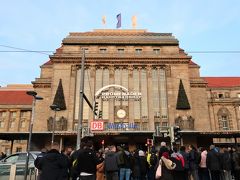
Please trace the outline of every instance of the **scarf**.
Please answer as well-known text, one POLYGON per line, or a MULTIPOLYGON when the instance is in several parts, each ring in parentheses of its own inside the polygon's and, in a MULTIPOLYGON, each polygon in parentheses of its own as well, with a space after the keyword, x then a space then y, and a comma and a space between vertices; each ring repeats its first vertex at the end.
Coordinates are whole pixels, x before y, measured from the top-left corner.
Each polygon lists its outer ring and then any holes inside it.
POLYGON ((173 163, 170 159, 166 159, 163 155, 161 158, 161 159, 163 163, 164 163, 167 168, 167 169, 171 170, 175 169, 176 165, 177 164, 173 163))

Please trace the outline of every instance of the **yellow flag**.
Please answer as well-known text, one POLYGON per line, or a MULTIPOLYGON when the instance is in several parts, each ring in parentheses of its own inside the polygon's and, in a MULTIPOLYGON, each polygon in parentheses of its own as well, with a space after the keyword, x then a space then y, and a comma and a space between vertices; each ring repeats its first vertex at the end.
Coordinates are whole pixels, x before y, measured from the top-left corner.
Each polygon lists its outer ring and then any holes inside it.
POLYGON ((137 25, 137 17, 136 16, 132 16, 132 27, 135 29, 137 25))
POLYGON ((105 25, 106 23, 106 16, 102 16, 102 24, 105 25))

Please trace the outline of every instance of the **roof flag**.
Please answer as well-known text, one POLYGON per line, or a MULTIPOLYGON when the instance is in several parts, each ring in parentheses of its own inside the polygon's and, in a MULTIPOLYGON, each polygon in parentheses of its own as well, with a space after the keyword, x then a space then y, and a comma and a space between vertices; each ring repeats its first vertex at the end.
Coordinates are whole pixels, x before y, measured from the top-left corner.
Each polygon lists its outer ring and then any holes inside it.
POLYGON ((105 25, 106 25, 106 16, 102 16, 102 24, 105 25))
POLYGON ((118 21, 116 27, 116 28, 120 28, 121 26, 121 13, 116 16, 116 17, 118 21))
POLYGON ((135 29, 137 25, 137 16, 135 15, 133 16, 132 17, 132 27, 135 29))

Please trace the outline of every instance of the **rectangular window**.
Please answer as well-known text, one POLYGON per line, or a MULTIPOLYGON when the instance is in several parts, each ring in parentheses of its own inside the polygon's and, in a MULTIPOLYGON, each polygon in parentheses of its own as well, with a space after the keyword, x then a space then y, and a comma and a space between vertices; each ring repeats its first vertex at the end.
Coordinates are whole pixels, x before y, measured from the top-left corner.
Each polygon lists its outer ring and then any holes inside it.
POLYGON ((222 124, 223 130, 228 130, 229 129, 228 125, 227 116, 223 116, 221 117, 222 119, 222 124))
POLYGON ((20 128, 25 128, 25 123, 26 125, 25 120, 21 120, 20 123, 20 128))
POLYGON ((154 54, 160 54, 160 49, 153 49, 154 54))
POLYGON ((9 128, 14 128, 15 125, 15 121, 10 121, 9 124, 9 128))
POLYGON ((16 152, 22 152, 22 148, 21 147, 17 147, 16 150, 16 152))
POLYGON ((239 94, 238 92, 237 97, 240 98, 240 93, 239 94))
POLYGON ((0 111, 0 119, 3 118, 7 117, 6 116, 6 112, 4 111, 0 111))
POLYGON ((154 118, 160 118, 161 114, 160 116, 160 112, 154 112, 155 116, 154 114, 154 118))
POLYGON ((10 112, 10 121, 15 121, 16 119, 16 112, 10 112))
POLYGON ((118 51, 119 53, 123 53, 124 51, 124 49, 123 48, 119 48, 118 51))
POLYGON ((165 127, 169 126, 168 125, 168 122, 162 122, 162 126, 165 127))
POLYGON ((76 131, 78 130, 78 123, 74 123, 74 125, 73 130, 76 131))
POLYGON ((0 128, 4 128, 4 121, 1 121, 0 119, 0 128))
POLYGON ((138 55, 139 54, 142 52, 142 49, 135 49, 135 51, 138 55))
POLYGON ((28 114, 28 111, 21 111, 20 114, 20 118, 26 118, 28 114))
POLYGON ((219 93, 218 96, 219 99, 223 99, 224 97, 225 96, 221 93, 219 93))
POLYGON ((107 49, 105 48, 101 48, 100 51, 100 53, 106 53, 107 51, 107 49))
POLYGON ((225 92, 225 98, 230 98, 230 93, 229 92, 225 92))

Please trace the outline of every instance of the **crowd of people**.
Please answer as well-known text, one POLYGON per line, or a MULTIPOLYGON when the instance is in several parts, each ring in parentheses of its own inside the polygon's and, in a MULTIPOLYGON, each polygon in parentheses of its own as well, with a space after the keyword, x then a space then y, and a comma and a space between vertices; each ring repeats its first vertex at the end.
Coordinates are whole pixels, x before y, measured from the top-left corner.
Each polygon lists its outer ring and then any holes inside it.
POLYGON ((158 149, 154 147, 148 147, 148 149, 145 153, 142 149, 136 149, 130 152, 127 146, 120 146, 110 145, 97 151, 94 150, 92 141, 82 141, 80 149, 73 151, 71 147, 67 147, 64 151, 59 152, 59 146, 56 142, 48 152, 44 150, 37 158, 34 163, 39 172, 38 179, 41 180, 121 180, 156 180, 154 179, 166 180, 240 180, 240 153, 237 148, 219 148, 212 145, 208 149, 204 148, 200 148, 196 149, 193 145, 183 146, 179 148, 175 145, 171 148, 167 146, 165 142, 161 142, 161 145, 158 149))

